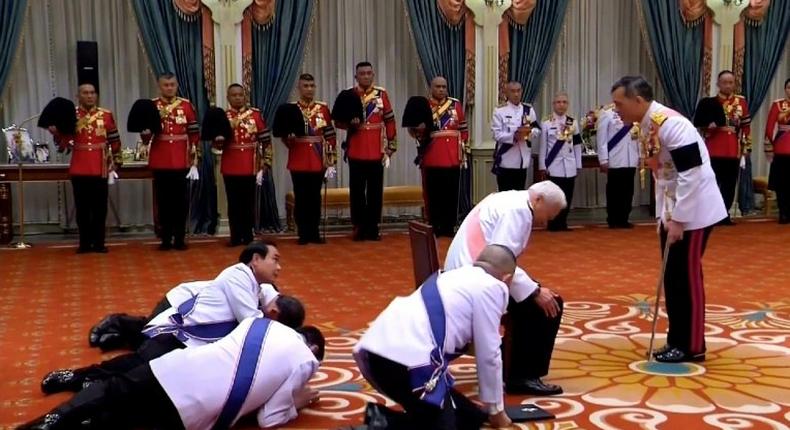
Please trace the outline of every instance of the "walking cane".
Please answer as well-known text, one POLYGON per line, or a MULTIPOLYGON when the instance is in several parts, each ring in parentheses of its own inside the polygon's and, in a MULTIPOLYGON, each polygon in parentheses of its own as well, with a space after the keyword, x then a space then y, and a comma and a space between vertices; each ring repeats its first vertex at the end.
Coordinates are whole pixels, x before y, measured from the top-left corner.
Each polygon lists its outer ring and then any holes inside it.
POLYGON ((654 341, 656 332, 659 307, 661 296, 663 290, 665 274, 670 246, 668 238, 667 239, 663 251, 662 263, 658 281, 657 283, 656 296, 651 332, 647 357, 648 362, 652 362, 653 360, 654 341))

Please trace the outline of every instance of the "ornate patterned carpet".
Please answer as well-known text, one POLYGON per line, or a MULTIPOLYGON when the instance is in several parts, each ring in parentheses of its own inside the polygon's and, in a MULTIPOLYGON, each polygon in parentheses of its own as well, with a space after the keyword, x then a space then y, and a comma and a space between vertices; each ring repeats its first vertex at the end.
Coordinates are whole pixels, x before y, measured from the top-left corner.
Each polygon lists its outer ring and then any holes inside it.
MULTIPOLYGON (((508 397, 507 403, 536 403, 557 415, 556 421, 518 426, 539 429, 789 429, 790 409, 790 228, 767 222, 745 222, 735 227, 714 230, 704 261, 707 298, 707 361, 695 366, 650 366, 642 362, 649 335, 653 296, 660 263, 654 229, 648 226, 620 232, 592 226, 566 233, 536 232, 521 263, 544 284, 559 291, 566 300, 566 311, 548 379, 565 387, 565 395, 550 398, 508 397)), ((109 255, 76 255, 70 245, 40 245, 28 251, 0 251, 0 429, 12 428, 66 399, 68 395, 42 396, 37 385, 48 370, 81 365, 109 357, 87 347, 87 331, 102 315, 112 312, 146 313, 168 288, 184 280, 211 278, 237 258, 240 248, 224 248, 224 239, 194 240, 188 252, 157 252, 153 243, 141 241, 112 244, 109 255)), ((414 289, 407 235, 390 233, 379 243, 355 243, 346 238, 331 238, 328 245, 302 247, 287 239, 279 241, 284 264, 279 287, 305 301, 309 323, 319 325, 329 337, 328 356, 314 382, 322 391, 322 400, 285 428, 294 429, 332 429, 359 422, 366 401, 385 401, 360 378, 349 353, 367 325, 394 296, 407 294, 414 289)), ((476 393, 474 361, 464 357, 451 367, 463 392, 476 393)), ((662 313, 658 332, 665 330, 666 318, 662 313)), ((440 242, 443 253, 449 241, 440 242)))

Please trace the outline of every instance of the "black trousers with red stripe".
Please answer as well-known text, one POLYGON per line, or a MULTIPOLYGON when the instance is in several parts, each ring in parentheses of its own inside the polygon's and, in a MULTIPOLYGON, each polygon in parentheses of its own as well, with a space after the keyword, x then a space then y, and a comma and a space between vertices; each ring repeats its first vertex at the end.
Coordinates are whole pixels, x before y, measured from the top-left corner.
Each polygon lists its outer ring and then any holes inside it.
MULTIPOLYGON (((705 228, 685 231, 682 240, 670 245, 664 280, 664 286, 669 327, 666 343, 691 355, 705 353, 704 325, 705 319, 705 295, 703 283, 702 258, 711 232, 714 227, 710 226, 705 228)), ((660 235, 660 240, 662 253, 667 239, 667 232, 662 223, 660 235)))

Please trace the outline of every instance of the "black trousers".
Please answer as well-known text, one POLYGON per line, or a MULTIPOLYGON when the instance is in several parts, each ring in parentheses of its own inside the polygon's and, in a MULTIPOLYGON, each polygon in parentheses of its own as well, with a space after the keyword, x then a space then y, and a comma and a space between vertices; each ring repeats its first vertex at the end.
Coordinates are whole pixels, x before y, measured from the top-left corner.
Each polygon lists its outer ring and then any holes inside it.
POLYGON ((389 424, 388 429, 419 430, 478 430, 487 419, 487 414, 457 390, 453 389, 448 393, 445 399, 443 409, 422 401, 411 389, 409 373, 405 366, 375 354, 368 353, 368 366, 373 385, 385 395, 403 407, 405 412, 402 422, 389 424))
POLYGON ((294 215, 297 226, 297 232, 300 239, 310 241, 314 241, 320 238, 319 228, 321 217, 321 188, 324 182, 324 177, 322 172, 291 172, 294 194, 294 215))
POLYGON ((569 177, 571 178, 549 176, 548 179, 560 187, 565 195, 567 203, 566 208, 561 211, 556 218, 548 222, 548 230, 555 231, 568 229, 567 219, 573 197, 575 182, 575 177, 569 177))
POLYGON ((606 193, 607 205, 607 223, 611 226, 623 226, 628 224, 631 210, 634 191, 634 179, 637 168, 609 168, 607 175, 606 193))
POLYGON ((510 169, 500 168, 496 176, 498 191, 519 190, 524 190, 525 188, 527 176, 527 169, 510 169))
POLYGON ((184 244, 188 204, 186 170, 153 170, 153 185, 155 189, 158 216, 161 229, 161 240, 163 244, 169 244, 173 242, 177 245, 184 244))
MULTIPOLYGON (((685 231, 682 240, 675 243, 670 247, 664 278, 664 287, 669 327, 667 338, 667 344, 693 355, 705 353, 704 325, 705 319, 705 295, 703 283, 702 258, 713 226, 701 229, 685 231)), ((662 225, 660 235, 660 241, 662 253, 666 242, 667 232, 662 225)))
POLYGON ((733 158, 711 157, 711 166, 715 174, 717 183, 723 198, 725 206, 729 212, 734 200, 736 189, 736 184, 739 173, 739 159, 733 158))
POLYGON ((90 385, 76 394, 71 400, 63 403, 50 412, 60 414, 63 425, 57 428, 83 428, 80 424, 87 419, 91 421, 90 428, 113 429, 157 428, 166 429, 184 429, 178 411, 156 378, 148 364, 144 364, 124 373, 90 385))
POLYGON ((457 221, 460 171, 458 167, 453 168, 426 168, 422 169, 426 191, 424 195, 426 199, 425 205, 428 210, 429 220, 437 236, 443 236, 452 237, 457 221))
POLYGON ((230 231, 230 242, 233 245, 252 243, 253 237, 254 209, 255 195, 255 176, 241 176, 223 175, 228 205, 228 216, 230 231))
POLYGON ((504 358, 508 363, 506 375, 504 375, 505 383, 518 383, 528 379, 540 378, 548 374, 552 354, 561 319, 564 302, 561 297, 556 297, 560 310, 559 314, 554 318, 548 318, 542 308, 532 299, 526 299, 521 302, 517 302, 511 298, 508 307, 508 311, 510 320, 507 329, 510 340, 509 355, 504 358))
POLYGON ((790 155, 775 155, 771 164, 769 180, 769 188, 775 191, 777 200, 777 204, 779 211, 780 221, 786 221, 790 220, 790 155))
POLYGON ((104 247, 105 241, 106 220, 108 199, 108 184, 107 179, 99 176, 71 176, 79 236, 79 246, 81 250, 99 249, 104 247))
POLYGON ((383 164, 379 161, 361 161, 349 159, 350 191, 350 202, 352 222, 354 226, 364 238, 374 238, 378 236, 382 210, 383 188, 383 164))

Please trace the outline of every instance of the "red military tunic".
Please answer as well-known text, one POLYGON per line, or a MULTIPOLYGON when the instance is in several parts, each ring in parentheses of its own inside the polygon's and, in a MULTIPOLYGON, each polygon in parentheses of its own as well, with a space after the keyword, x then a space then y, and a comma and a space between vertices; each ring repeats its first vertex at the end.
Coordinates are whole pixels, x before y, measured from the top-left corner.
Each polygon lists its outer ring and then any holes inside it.
POLYGON ((790 100, 786 99, 780 99, 773 102, 770 109, 766 126, 765 139, 768 143, 766 144, 765 151, 769 153, 771 152, 781 155, 790 155, 790 100))
POLYGON ((148 164, 150 169, 159 170, 182 170, 187 169, 191 166, 198 155, 199 128, 194 107, 189 101, 183 98, 177 97, 170 103, 161 98, 153 99, 160 113, 162 132, 152 138, 148 164))
POLYGON ((227 110, 226 114, 233 130, 233 139, 229 141, 221 141, 217 146, 223 151, 221 161, 221 174, 235 176, 254 176, 265 164, 271 167, 271 136, 259 109, 245 107, 239 110, 231 108, 227 110))
POLYGON ((296 102, 302 113, 305 123, 307 136, 288 138, 285 142, 289 150, 287 168, 294 172, 322 172, 325 168, 335 164, 336 138, 329 108, 322 102, 305 103, 301 101, 296 102))
MULTIPOLYGON (((363 161, 380 161, 385 148, 384 139, 386 138, 386 149, 393 151, 397 150, 395 116, 387 93, 384 88, 374 86, 366 91, 358 86, 353 88, 362 100, 363 109, 365 120, 353 132, 348 140, 347 157, 352 160, 363 161)), ((343 127, 348 126, 343 123, 343 127)))
POLYGON ((750 126, 751 118, 746 100, 743 96, 735 95, 725 98, 720 95, 716 98, 721 103, 725 113, 726 121, 726 125, 712 129, 705 130, 705 138, 707 147, 711 157, 725 158, 738 158, 751 146, 750 131, 750 126))
POLYGON ((111 111, 97 107, 87 110, 80 106, 76 108, 77 124, 75 135, 59 136, 55 139, 59 147, 59 151, 63 151, 70 147, 73 151, 69 171, 71 176, 96 176, 107 177, 109 168, 113 164, 120 165, 122 160, 120 156, 121 146, 118 130, 111 111))
POLYGON ((422 167, 431 168, 444 168, 460 166, 464 158, 465 144, 468 140, 468 127, 464 115, 462 104, 458 99, 448 98, 442 101, 431 98, 430 102, 433 113, 434 126, 438 130, 431 133, 431 141, 422 157, 422 167))

